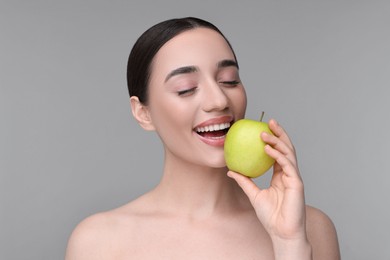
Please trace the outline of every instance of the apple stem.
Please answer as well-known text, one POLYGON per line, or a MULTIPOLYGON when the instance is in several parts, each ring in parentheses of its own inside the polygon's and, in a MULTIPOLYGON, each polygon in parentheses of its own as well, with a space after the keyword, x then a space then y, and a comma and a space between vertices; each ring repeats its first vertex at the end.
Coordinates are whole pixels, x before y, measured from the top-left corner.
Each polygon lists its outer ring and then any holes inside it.
POLYGON ((262 122, 265 112, 263 110, 260 117, 260 122, 262 122))

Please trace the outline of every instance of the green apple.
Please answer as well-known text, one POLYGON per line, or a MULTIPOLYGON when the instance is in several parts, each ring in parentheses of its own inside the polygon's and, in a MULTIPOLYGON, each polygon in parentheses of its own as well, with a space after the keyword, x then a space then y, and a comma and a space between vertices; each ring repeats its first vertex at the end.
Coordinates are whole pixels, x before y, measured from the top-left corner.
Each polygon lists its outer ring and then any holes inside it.
POLYGON ((226 163, 228 168, 233 171, 249 177, 254 178, 262 175, 269 170, 272 165, 274 164, 275 160, 267 154, 264 149, 266 143, 261 139, 260 134, 263 132, 273 134, 267 123, 261 121, 263 115, 259 121, 248 119, 241 119, 235 122, 230 128, 226 136, 224 146, 224 154, 226 163))

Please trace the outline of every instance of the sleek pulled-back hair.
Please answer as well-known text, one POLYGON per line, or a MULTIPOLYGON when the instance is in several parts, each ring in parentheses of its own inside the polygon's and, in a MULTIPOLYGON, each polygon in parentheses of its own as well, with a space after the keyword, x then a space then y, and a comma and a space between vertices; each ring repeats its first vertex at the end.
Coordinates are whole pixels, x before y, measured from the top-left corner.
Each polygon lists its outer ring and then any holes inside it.
POLYGON ((229 42, 219 29, 211 23, 201 19, 193 17, 187 17, 185 18, 171 19, 159 23, 146 30, 137 40, 134 45, 129 56, 127 67, 127 80, 129 95, 132 96, 137 96, 140 102, 147 105, 148 99, 148 85, 151 72, 151 64, 154 57, 159 50, 164 44, 177 35, 185 31, 201 27, 211 29, 219 33, 225 39, 232 51, 235 58, 234 52, 229 42))

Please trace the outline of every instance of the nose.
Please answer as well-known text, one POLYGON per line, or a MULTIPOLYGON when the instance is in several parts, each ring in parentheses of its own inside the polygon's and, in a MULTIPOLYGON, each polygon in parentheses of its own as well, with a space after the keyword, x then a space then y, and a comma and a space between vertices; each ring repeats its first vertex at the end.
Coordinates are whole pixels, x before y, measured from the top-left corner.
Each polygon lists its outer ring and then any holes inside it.
POLYGON ((216 83, 211 83, 213 84, 208 84, 208 86, 204 88, 204 91, 202 97, 202 102, 203 110, 207 112, 218 111, 222 111, 226 109, 228 107, 229 101, 227 96, 223 89, 216 83))

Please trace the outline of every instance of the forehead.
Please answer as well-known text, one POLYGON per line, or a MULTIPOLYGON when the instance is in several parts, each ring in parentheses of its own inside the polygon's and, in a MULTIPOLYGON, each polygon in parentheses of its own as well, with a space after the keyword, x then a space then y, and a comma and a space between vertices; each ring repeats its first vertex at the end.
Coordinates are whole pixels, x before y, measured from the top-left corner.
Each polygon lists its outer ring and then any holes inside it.
POLYGON ((212 64, 215 66, 219 61, 228 59, 235 60, 234 55, 230 47, 222 35, 212 29, 204 28, 195 28, 181 33, 170 40, 162 46, 155 56, 152 63, 152 75, 155 69, 157 69, 161 72, 166 73, 171 70, 181 66, 200 66, 198 67, 207 66, 212 64))

